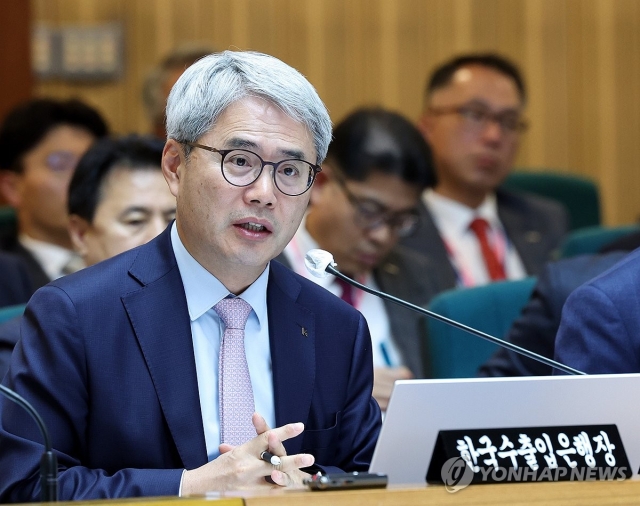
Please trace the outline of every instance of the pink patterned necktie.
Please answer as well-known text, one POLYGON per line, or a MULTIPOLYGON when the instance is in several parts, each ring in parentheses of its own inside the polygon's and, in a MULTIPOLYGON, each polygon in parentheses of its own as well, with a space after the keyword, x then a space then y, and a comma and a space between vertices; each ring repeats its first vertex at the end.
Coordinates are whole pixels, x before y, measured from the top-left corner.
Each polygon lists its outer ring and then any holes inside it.
POLYGON ((256 432, 252 422, 252 416, 255 410, 254 399, 244 346, 245 325, 252 308, 245 300, 237 298, 224 298, 213 307, 224 323, 225 327, 220 349, 219 364, 219 398, 220 430, 221 442, 236 446, 240 445, 256 437, 256 432))

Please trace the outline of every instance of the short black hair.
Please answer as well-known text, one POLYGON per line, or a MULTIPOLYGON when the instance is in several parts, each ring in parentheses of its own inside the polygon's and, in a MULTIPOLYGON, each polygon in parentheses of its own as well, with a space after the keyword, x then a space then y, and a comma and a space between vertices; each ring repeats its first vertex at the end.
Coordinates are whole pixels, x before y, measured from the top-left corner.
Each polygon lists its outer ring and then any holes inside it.
POLYGON ((117 167, 132 170, 147 170, 154 169, 161 170, 161 164, 164 141, 151 136, 128 135, 120 138, 104 138, 95 142, 79 161, 70 183, 68 194, 68 213, 77 215, 92 223, 100 200, 104 182, 113 169, 117 167))
POLYGON ((461 55, 447 61, 439 66, 432 72, 427 84, 426 93, 427 98, 436 90, 447 86, 451 81, 454 73, 458 71, 460 68, 472 65, 476 65, 490 68, 512 79, 517 87, 522 103, 526 103, 526 88, 523 77, 517 65, 505 57, 495 53, 470 53, 461 55))
POLYGON ((362 181, 375 171, 398 176, 404 181, 424 188, 435 184, 435 172, 430 148, 417 128, 400 114, 379 108, 365 108, 357 110, 349 115, 334 128, 333 139, 329 146, 327 160, 336 163, 341 173, 348 179, 362 181))
POLYGON ((6 117, 0 129, 0 169, 10 170, 19 173, 23 171, 22 162, 24 156, 40 143, 51 130, 61 125, 67 125, 83 129, 98 139, 108 134, 108 126, 98 111, 90 106, 76 99, 64 101, 48 98, 42 98, 29 101, 13 109, 6 117))

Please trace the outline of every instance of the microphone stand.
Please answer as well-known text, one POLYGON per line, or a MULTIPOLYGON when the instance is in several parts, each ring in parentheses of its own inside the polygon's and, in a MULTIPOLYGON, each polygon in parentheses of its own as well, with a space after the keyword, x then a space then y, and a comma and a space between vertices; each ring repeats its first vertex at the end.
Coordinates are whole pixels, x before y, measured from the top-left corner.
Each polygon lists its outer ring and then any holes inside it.
POLYGON ((524 356, 542 363, 551 367, 572 375, 587 375, 585 373, 538 354, 509 342, 495 337, 450 319, 438 314, 383 292, 372 289, 346 276, 329 264, 325 269, 329 273, 366 292, 415 311, 486 340, 524 356))
POLYGON ((52 449, 50 437, 47 429, 40 415, 28 401, 12 390, 0 384, 0 393, 26 410, 36 423, 43 437, 44 441, 45 451, 42 456, 40 468, 41 484, 41 502, 56 502, 58 498, 57 467, 57 458, 52 449))

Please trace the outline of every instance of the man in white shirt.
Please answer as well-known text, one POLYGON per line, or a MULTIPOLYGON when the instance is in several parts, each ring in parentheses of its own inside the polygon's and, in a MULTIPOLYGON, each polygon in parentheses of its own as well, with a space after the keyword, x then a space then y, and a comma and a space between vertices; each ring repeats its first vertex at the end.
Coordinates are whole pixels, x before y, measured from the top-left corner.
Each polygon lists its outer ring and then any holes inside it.
POLYGON ((83 268, 84 264, 72 248, 68 230, 68 216, 66 210, 67 189, 77 162, 95 140, 107 134, 107 126, 98 111, 77 100, 61 101, 50 99, 35 99, 16 108, 8 114, 0 129, 0 191, 7 202, 17 211, 17 229, 0 238, 0 248, 16 254, 22 258, 29 269, 34 290, 54 279, 83 268))
POLYGON ((421 213, 425 225, 417 234, 403 241, 405 245, 428 255, 438 267, 429 273, 442 290, 459 286, 474 286, 505 279, 517 279, 538 273, 560 243, 567 229, 566 213, 560 204, 537 197, 503 191, 499 186, 512 169, 520 138, 527 125, 522 116, 526 100, 524 80, 515 65, 501 56, 490 54, 470 54, 457 57, 438 67, 432 74, 428 83, 424 110, 419 121, 419 127, 432 148, 437 176, 437 185, 423 194, 421 213))
POLYGON ((304 265, 304 255, 309 249, 319 248, 331 252, 341 271, 368 286, 385 291, 419 305, 428 302, 426 297, 433 289, 422 271, 429 265, 426 258, 407 249, 396 247, 398 240, 413 233, 419 228, 417 207, 422 189, 434 183, 434 174, 428 147, 417 129, 407 120, 398 114, 380 109, 362 109, 354 112, 335 127, 327 158, 312 190, 309 209, 298 231, 279 259, 291 267, 298 273, 315 281, 362 312, 371 330, 374 367, 374 396, 384 411, 395 380, 425 376, 422 346, 423 336, 419 317, 406 309, 355 288, 334 277, 318 278, 309 274, 304 265))

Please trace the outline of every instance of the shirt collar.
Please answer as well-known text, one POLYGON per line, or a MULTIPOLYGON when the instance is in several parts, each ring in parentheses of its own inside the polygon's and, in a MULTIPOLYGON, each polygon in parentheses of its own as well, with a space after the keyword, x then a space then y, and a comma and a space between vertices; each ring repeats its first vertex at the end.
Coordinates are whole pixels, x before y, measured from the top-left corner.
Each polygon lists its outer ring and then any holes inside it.
POLYGON ((437 225, 440 230, 454 230, 458 233, 463 233, 468 230, 470 223, 476 218, 485 218, 493 228, 500 225, 498 214, 496 195, 493 193, 487 195, 482 203, 476 208, 469 207, 457 201, 439 194, 430 188, 423 195, 423 201, 431 213, 437 225))
POLYGON ((18 239, 21 245, 31 253, 42 267, 45 272, 50 279, 56 279, 60 277, 65 266, 72 260, 81 258, 74 251, 64 248, 55 244, 35 239, 25 234, 20 234, 18 239))
MULTIPOLYGON (((223 284, 212 274, 203 267, 186 249, 179 236, 175 221, 171 230, 171 242, 184 287, 190 319, 194 322, 221 300, 228 296, 229 292, 223 284)), ((266 293, 270 267, 268 263, 267 266, 260 276, 239 296, 250 304, 257 317, 260 324, 264 323, 263 319, 267 312, 266 293)))

